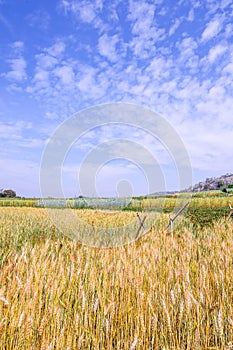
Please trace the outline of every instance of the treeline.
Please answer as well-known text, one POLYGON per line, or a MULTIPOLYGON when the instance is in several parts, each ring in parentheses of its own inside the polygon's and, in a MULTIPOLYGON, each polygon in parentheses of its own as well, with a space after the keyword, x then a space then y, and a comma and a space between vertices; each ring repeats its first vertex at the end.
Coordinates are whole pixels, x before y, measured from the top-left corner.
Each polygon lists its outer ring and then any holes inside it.
POLYGON ((5 189, 7 190, 0 189, 0 197, 5 198, 15 198, 16 196, 16 192, 14 190, 10 189, 5 189))

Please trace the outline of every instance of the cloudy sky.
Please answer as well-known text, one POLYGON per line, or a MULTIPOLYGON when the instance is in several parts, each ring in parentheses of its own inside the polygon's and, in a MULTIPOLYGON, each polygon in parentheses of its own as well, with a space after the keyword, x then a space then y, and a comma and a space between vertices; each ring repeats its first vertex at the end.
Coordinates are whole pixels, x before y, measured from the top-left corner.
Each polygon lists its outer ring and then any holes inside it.
MULTIPOLYGON (((1 61, 0 66, 0 136, 1 140, 0 159, 0 188, 12 188, 21 196, 40 196, 39 174, 42 155, 56 128, 75 113, 98 104, 120 102, 144 106, 157 113, 170 123, 183 141, 189 155, 193 171, 193 183, 206 178, 232 172, 233 106, 233 6, 232 0, 181 0, 177 1, 165 0, 53 0, 49 1, 17 0, 0 0, 1 61)), ((67 196, 79 195, 78 170, 85 154, 102 142, 107 142, 117 138, 132 138, 132 142, 141 143, 150 150, 164 173, 166 189, 176 189, 177 184, 172 170, 175 166, 159 150, 162 144, 152 147, 152 138, 143 131, 124 129, 120 125, 113 131, 102 127, 92 130, 71 147, 63 164, 62 177, 64 192, 67 196)), ((139 166, 129 159, 117 159, 116 153, 112 160, 100 165, 96 179, 99 195, 116 195, 116 187, 120 196, 131 189, 135 195, 147 192, 145 175, 139 166)), ((91 171, 91 162, 85 165, 91 171)))

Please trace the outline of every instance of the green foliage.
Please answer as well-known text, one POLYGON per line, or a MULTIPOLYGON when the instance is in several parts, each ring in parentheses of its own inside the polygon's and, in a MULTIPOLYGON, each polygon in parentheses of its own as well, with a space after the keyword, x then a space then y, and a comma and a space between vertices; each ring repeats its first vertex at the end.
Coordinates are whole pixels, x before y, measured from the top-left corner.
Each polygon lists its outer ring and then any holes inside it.
POLYGON ((0 193, 0 197, 7 198, 14 198, 16 197, 16 193, 15 191, 10 189, 5 189, 7 190, 1 190, 0 193))
POLYGON ((222 179, 218 181, 217 186, 218 188, 222 188, 220 187, 224 186, 224 181, 222 179))
POLYGON ((229 208, 227 207, 204 208, 198 207, 194 207, 190 206, 187 211, 186 215, 195 226, 199 226, 203 228, 204 226, 208 226, 212 225, 215 221, 227 216, 229 212, 229 208))
MULTIPOLYGON (((160 213, 174 215, 174 210, 180 207, 184 204, 177 194, 162 197, 148 197, 142 196, 133 198, 127 205, 127 200, 120 202, 116 200, 106 199, 88 199, 80 198, 64 200, 65 199, 53 199, 45 201, 34 199, 12 198, 0 198, 0 206, 23 207, 48 207, 46 206, 53 207, 48 203, 52 202, 56 208, 63 208, 65 207, 80 210, 86 208, 94 210, 103 208, 111 210, 112 209, 127 212, 143 212, 141 211, 160 213)), ((196 192, 192 196, 189 206, 184 214, 194 225, 203 227, 207 225, 212 225, 215 221, 228 215, 229 211, 229 201, 231 197, 226 196, 225 192, 220 191, 196 192)), ((229 188, 226 193, 230 194, 229 188)))

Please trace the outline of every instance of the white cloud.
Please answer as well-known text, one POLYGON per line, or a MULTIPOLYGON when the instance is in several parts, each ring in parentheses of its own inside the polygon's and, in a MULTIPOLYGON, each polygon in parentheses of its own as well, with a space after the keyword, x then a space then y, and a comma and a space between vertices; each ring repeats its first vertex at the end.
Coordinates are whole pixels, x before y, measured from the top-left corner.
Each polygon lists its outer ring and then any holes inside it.
POLYGON ((102 11, 103 5, 103 1, 101 0, 87 1, 89 0, 68 0, 70 1, 65 0, 61 0, 60 3, 60 8, 64 11, 65 15, 71 14, 76 18, 80 20, 82 21, 80 22, 91 24, 100 29, 101 29, 101 26, 104 27, 104 23, 102 22, 98 16, 98 14, 102 11))
POLYGON ((131 23, 133 38, 130 43, 129 46, 135 56, 144 59, 151 57, 155 54, 156 50, 156 43, 161 40, 165 38, 165 28, 159 28, 156 22, 156 4, 150 4, 146 1, 140 1, 130 0, 129 5, 130 3, 129 10, 128 19, 131 23))
POLYGON ((74 6, 73 6, 71 1, 69 0, 60 0, 59 7, 60 5, 60 7, 65 13, 66 15, 69 11, 73 11, 74 10, 74 6))
POLYGON ((233 23, 228 23, 225 27, 224 37, 226 38, 230 38, 232 37, 233 27, 233 23))
MULTIPOLYGON (((196 41, 191 37, 187 37, 182 40, 183 41, 177 42, 176 46, 179 50, 179 58, 178 56, 179 67, 185 66, 185 68, 190 70, 190 74, 194 74, 197 71, 199 63, 199 58, 197 54, 198 46, 196 41)), ((183 74, 181 73, 179 72, 179 74, 183 74)))
POLYGON ((36 65, 34 69, 34 75, 31 81, 29 86, 27 86, 26 91, 35 96, 37 100, 46 96, 47 102, 49 101, 51 104, 51 98, 56 99, 62 89, 63 93, 69 90, 70 91, 71 86, 74 81, 75 75, 73 71, 72 65, 65 60, 64 56, 66 49, 66 44, 62 40, 57 40, 52 46, 44 48, 40 53, 35 55, 36 65))
MULTIPOLYGON (((124 2, 114 1, 108 7, 103 7, 103 1, 64 0, 60 2, 67 15, 71 16, 77 35, 58 38, 54 45, 42 49, 34 55, 35 66, 30 59, 30 74, 32 78, 28 77, 26 91, 41 102, 46 125, 56 124, 78 110, 93 104, 119 101, 132 102, 144 105, 157 111, 166 117, 180 133, 192 156, 195 166, 205 169, 214 167, 214 157, 217 156, 218 167, 223 166, 221 159, 230 159, 230 151, 224 156, 224 142, 230 143, 230 131, 232 127, 232 107, 233 103, 231 95, 233 76, 233 67, 230 43, 232 25, 227 13, 221 17, 216 17, 214 1, 203 4, 196 0, 190 0, 191 5, 188 9, 187 2, 180 2, 173 10, 178 12, 180 6, 185 6, 180 13, 187 13, 187 18, 174 17, 173 25, 169 28, 170 18, 161 18, 162 14, 169 14, 169 9, 158 5, 159 1, 137 1, 131 0, 120 10, 120 4, 124 2), (173 40, 167 36, 169 31, 171 36, 177 29, 183 20, 193 21, 192 28, 200 29, 200 20, 204 22, 201 40, 197 36, 197 31, 190 29, 191 24, 187 23, 187 32, 179 30, 173 40), (86 32, 90 33, 91 46, 83 36, 86 32), (214 46, 206 42, 215 37, 214 46), (197 7, 199 16, 194 12, 197 7), (104 24, 100 25, 105 15, 104 24), (212 19, 207 23, 205 18, 212 19), (222 28, 222 36, 218 36, 222 28), (200 42, 208 44, 202 46, 200 42), (214 138, 218 139, 215 143, 214 138)), ((6 73, 15 78, 15 83, 20 80, 26 70, 22 63, 12 62, 11 72, 6 73)), ((17 137, 22 147, 36 147, 37 138, 32 137, 23 144, 21 133, 16 133, 11 133, 17 137)), ((11 47, 14 53, 13 60, 22 58, 23 42, 15 42, 11 47)), ((90 149, 92 144, 90 140, 80 147, 90 149)), ((229 6, 229 1, 223 0, 220 6, 229 6)), ((165 163, 166 159, 161 155, 160 161, 165 163)), ((150 143, 148 139, 143 141, 149 147, 150 143)))
POLYGON ((47 54, 42 53, 35 56, 37 61, 37 65, 42 68, 45 69, 53 68, 58 62, 58 59, 52 56, 47 54))
POLYGON ((0 122, 0 129, 1 137, 3 137, 5 135, 6 138, 10 138, 10 135, 14 134, 15 135, 21 133, 25 130, 30 130, 32 127, 32 123, 30 122, 26 122, 23 120, 19 120, 14 123, 12 122, 0 122))
POLYGON ((37 99, 38 99, 43 95, 48 95, 52 94, 52 90, 50 80, 50 72, 45 70, 38 67, 36 67, 35 73, 33 78, 31 81, 30 86, 29 84, 26 88, 26 92, 30 94, 36 98, 37 99))
POLYGON ((45 113, 45 118, 50 120, 54 120, 59 119, 59 117, 57 113, 56 112, 52 112, 48 111, 45 113))
POLYGON ((170 27, 169 32, 169 36, 172 36, 176 31, 179 27, 183 20, 182 18, 178 18, 180 19, 176 19, 173 25, 170 27))
POLYGON ((66 46, 64 42, 62 41, 57 41, 57 42, 46 50, 49 54, 50 55, 53 57, 57 58, 61 56, 65 50, 66 46))
POLYGON ((217 18, 208 23, 205 29, 202 34, 201 39, 203 41, 207 41, 213 38, 218 35, 218 34, 221 30, 222 29, 222 25, 221 21, 217 18))
POLYGON ((0 135, 1 139, 10 139, 15 138, 13 139, 19 138, 22 130, 23 124, 24 123, 18 122, 15 124, 9 123, 5 123, 1 122, 0 125, 0 135))
POLYGON ((10 70, 5 73, 0 74, 7 79, 11 80, 13 82, 18 83, 16 82, 21 82, 27 78, 26 70, 27 64, 26 60, 25 59, 22 54, 24 49, 24 42, 20 41, 15 41, 9 45, 12 51, 11 58, 6 60, 6 61, 10 66, 10 70))
POLYGON ((24 42, 20 41, 16 41, 12 43, 11 46, 12 48, 18 52, 19 51, 21 52, 24 48, 24 42))
POLYGON ((24 58, 22 57, 18 57, 20 58, 14 58, 9 60, 10 66, 11 66, 11 70, 9 72, 2 74, 8 79, 17 81, 21 81, 25 79, 26 79, 27 75, 26 72, 26 68, 27 64, 24 58))
POLYGON ((90 23, 93 21, 96 15, 95 10, 92 4, 88 4, 84 6, 80 6, 79 13, 80 11, 80 17, 83 22, 90 23))
POLYGON ((231 74, 232 78, 233 76, 233 63, 230 63, 226 65, 223 70, 224 73, 228 73, 231 74))
POLYGON ((44 81, 48 82, 49 76, 49 72, 45 70, 38 68, 36 71, 36 73, 34 77, 34 80, 37 81, 44 81))
POLYGON ((31 137, 26 136, 29 130, 31 131, 33 130, 33 126, 31 122, 25 122, 21 120, 14 123, 0 122, 0 138, 5 142, 10 145, 14 144, 14 147, 18 147, 17 148, 21 147, 32 148, 39 147, 43 145, 43 140, 39 138, 31 137))
POLYGON ((57 67, 53 72, 55 75, 61 79, 62 84, 67 85, 72 85, 74 82, 74 74, 73 70, 71 66, 59 66, 61 67, 57 67))
POLYGON ((188 19, 187 17, 188 21, 193 22, 195 17, 194 12, 194 8, 191 8, 188 14, 188 19))
POLYGON ((229 5, 232 5, 232 0, 222 0, 221 3, 221 8, 224 9, 229 5))
POLYGON ((50 16, 48 12, 44 10, 38 10, 26 16, 26 20, 31 27, 35 27, 35 28, 43 30, 47 30, 49 26, 50 22, 50 16))
POLYGON ((224 47, 222 44, 219 44, 214 47, 213 47, 209 50, 208 57, 209 61, 212 63, 220 56, 224 54, 226 52, 227 48, 226 44, 224 47))
POLYGON ((153 26, 155 11, 155 6, 145 1, 140 1, 130 0, 130 12, 128 17, 133 23, 132 29, 132 33, 137 35, 142 33, 145 30, 149 29, 153 26))
MULTIPOLYGON (((96 89, 96 84, 97 86, 96 79, 96 71, 93 67, 86 65, 82 65, 80 68, 80 74, 78 74, 77 78, 76 85, 81 92, 86 94, 96 89)), ((102 81, 102 86, 104 85, 102 81)))
POLYGON ((8 29, 11 34, 14 34, 14 29, 10 21, 4 16, 2 15, 4 14, 0 13, 0 22, 8 29))
POLYGON ((116 46, 119 40, 118 36, 116 35, 109 37, 106 33, 100 37, 99 40, 98 46, 99 52, 102 56, 106 57, 109 61, 116 61, 118 57, 116 49, 116 46))

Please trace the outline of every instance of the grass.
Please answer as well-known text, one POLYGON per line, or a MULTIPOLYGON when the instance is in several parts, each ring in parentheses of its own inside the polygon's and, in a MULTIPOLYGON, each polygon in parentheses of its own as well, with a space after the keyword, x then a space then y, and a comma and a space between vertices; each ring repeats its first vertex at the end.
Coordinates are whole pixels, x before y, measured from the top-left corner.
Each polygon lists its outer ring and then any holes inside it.
MULTIPOLYGON (((62 235, 48 218, 45 208, 0 208, 0 349, 8 350, 13 349, 75 349, 143 349, 191 349, 232 349, 233 335, 233 244, 233 224, 231 220, 216 221, 211 227, 197 227, 186 221, 170 236, 163 229, 170 216, 163 214, 152 231, 134 243, 115 249, 99 249, 86 247, 62 235)), ((113 221, 112 226, 129 221, 135 213, 125 212, 108 217, 98 212, 84 210, 80 212, 85 222, 96 219, 96 226, 113 221)))

